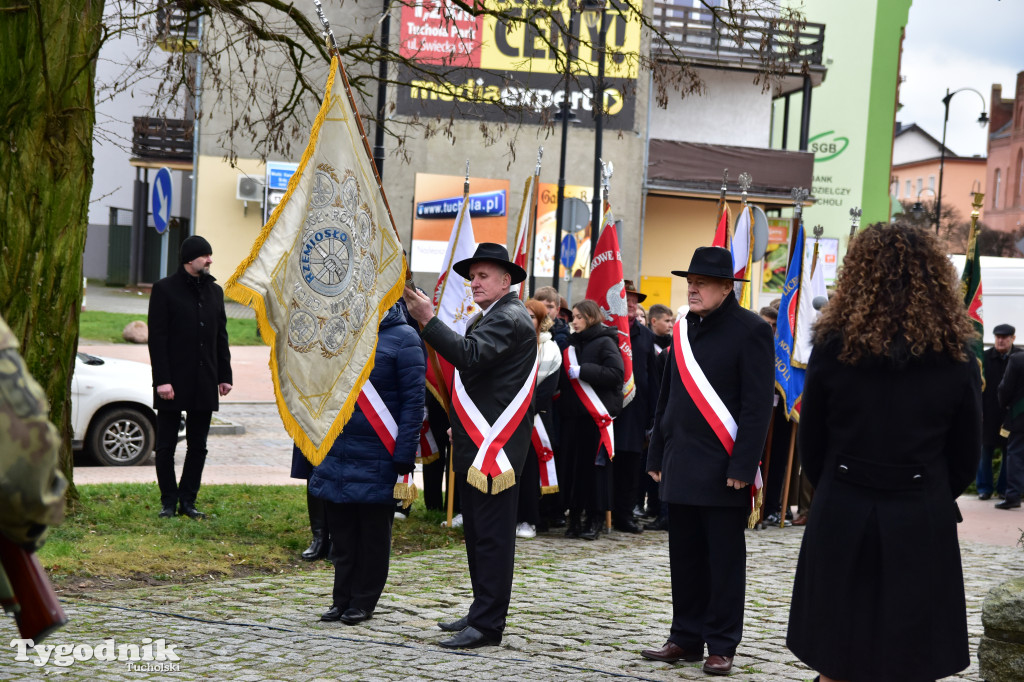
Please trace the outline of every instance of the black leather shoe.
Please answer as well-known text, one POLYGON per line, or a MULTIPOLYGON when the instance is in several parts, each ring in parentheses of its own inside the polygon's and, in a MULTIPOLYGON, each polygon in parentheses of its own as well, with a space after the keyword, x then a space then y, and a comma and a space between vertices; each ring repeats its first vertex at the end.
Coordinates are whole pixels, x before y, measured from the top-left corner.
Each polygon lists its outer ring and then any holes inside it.
POLYGON ((440 646, 447 648, 458 649, 468 649, 486 646, 496 646, 500 644, 500 639, 492 639, 471 626, 468 626, 451 638, 439 642, 440 646))
POLYGON ((339 618, 340 621, 348 625, 354 625, 364 621, 369 620, 372 616, 373 612, 353 607, 350 607, 343 612, 339 618))
POLYGON ((1020 498, 1009 498, 1009 497, 1000 502, 994 505, 996 509, 1006 510, 1020 508, 1021 506, 1021 502, 1020 498))
POLYGON ((985 492, 987 493, 983 493, 979 494, 978 499, 982 501, 986 501, 991 499, 993 493, 989 492, 985 492))
POLYGON ((659 517, 653 521, 644 525, 644 530, 651 531, 668 531, 668 521, 666 517, 659 517))
POLYGON ((313 561, 325 558, 328 552, 329 544, 324 532, 314 532, 312 541, 309 547, 301 553, 301 558, 306 561, 313 561))
POLYGON ((174 516, 176 509, 174 503, 169 505, 163 505, 162 509, 157 516, 160 518, 170 518, 174 516))
POLYGON ((621 521, 612 525, 614 529, 620 532, 635 534, 641 534, 644 529, 631 519, 627 521, 621 521))
POLYGON ((206 515, 195 508, 194 504, 181 502, 183 503, 179 503, 178 514, 186 516, 195 520, 201 520, 206 519, 206 515))
POLYGON ((674 663, 678 661, 693 662, 703 661, 703 645, 699 648, 684 648, 679 646, 673 642, 667 641, 665 645, 659 649, 644 650, 640 654, 645 658, 663 662, 674 663))
POLYGON ((449 632, 460 632, 468 626, 468 616, 464 616, 461 618, 451 622, 438 622, 438 626, 442 631, 449 632))
POLYGON ((732 656, 713 655, 708 657, 703 666, 703 671, 708 674, 715 675, 727 675, 731 672, 733 660, 732 656))
POLYGON ((334 622, 341 619, 342 614, 345 610, 338 606, 333 606, 319 618, 324 622, 334 622))

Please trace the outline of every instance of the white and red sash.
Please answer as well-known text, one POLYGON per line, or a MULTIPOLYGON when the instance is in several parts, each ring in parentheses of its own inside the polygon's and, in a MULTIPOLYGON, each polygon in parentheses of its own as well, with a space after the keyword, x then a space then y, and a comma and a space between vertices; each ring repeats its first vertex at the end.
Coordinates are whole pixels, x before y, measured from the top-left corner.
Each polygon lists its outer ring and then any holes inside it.
MULTIPOLYGON (((682 382, 688 394, 731 458, 733 453, 738 426, 734 418, 707 378, 694 356, 688 337, 685 318, 681 318, 675 325, 673 340, 677 368, 682 382)), ((751 490, 751 503, 753 507, 755 494, 763 485, 759 466, 751 490)))
POLYGON ((553 450, 551 442, 540 415, 534 417, 534 423, 531 435, 531 441, 537 456, 539 466, 541 495, 558 492, 558 482, 553 450))
MULTIPOLYGON (((389 453, 394 456, 398 431, 398 424, 373 385, 367 380, 357 400, 357 404, 389 453)), ((416 490, 411 473, 398 476, 395 488, 395 498, 406 501, 407 508, 416 497, 416 490)))
POLYGON ((439 448, 433 435, 431 430, 429 421, 425 413, 423 422, 421 427, 419 441, 419 449, 417 459, 418 462, 424 465, 430 464, 439 459, 440 455, 439 448))
POLYGON ((577 395, 597 426, 600 434, 600 444, 604 444, 610 460, 614 458, 614 448, 613 419, 594 389, 590 384, 577 378, 572 378, 569 374, 569 366, 578 366, 576 351, 574 347, 570 345, 563 352, 563 366, 577 395))
POLYGON ((494 423, 490 424, 471 398, 461 379, 461 372, 455 371, 453 379, 452 403, 461 424, 478 450, 467 476, 467 481, 482 492, 488 493, 487 476, 491 477, 492 481, 490 493, 497 494, 515 485, 515 475, 514 470, 504 450, 504 446, 521 423, 532 401, 539 364, 539 352, 529 375, 522 386, 494 423))

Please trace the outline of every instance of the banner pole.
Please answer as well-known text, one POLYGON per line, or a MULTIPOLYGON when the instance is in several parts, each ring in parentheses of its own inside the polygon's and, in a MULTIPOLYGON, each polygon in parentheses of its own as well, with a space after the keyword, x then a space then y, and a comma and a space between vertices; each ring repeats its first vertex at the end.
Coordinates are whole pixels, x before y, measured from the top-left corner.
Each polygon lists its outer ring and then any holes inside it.
POLYGON ((792 422, 791 436, 789 445, 787 466, 782 490, 783 496, 780 517, 780 528, 784 528, 788 509, 788 498, 789 488, 792 472, 797 433, 798 426, 798 422, 792 422))

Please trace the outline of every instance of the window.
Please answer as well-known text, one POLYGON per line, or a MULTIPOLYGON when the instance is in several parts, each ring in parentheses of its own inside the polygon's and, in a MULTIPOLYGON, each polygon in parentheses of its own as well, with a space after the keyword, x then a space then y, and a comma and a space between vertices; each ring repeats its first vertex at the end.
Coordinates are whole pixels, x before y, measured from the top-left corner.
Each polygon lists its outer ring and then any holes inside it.
POLYGON ((917 194, 919 197, 923 190, 923 179, 918 177, 916 185, 917 189, 917 194))
POLYGON ((912 187, 911 180, 906 180, 905 187, 905 194, 908 199, 910 198, 912 191, 912 187))
POLYGON ((1024 206, 1024 149, 1018 150, 1017 161, 1017 178, 1015 204, 1018 206, 1024 206))
POLYGON ((935 190, 935 176, 933 175, 934 176, 929 176, 928 184, 928 188, 934 192, 935 190))
POLYGON ((993 203, 992 207, 995 209, 999 209, 999 197, 1001 190, 1001 169, 995 169, 994 182, 993 203))

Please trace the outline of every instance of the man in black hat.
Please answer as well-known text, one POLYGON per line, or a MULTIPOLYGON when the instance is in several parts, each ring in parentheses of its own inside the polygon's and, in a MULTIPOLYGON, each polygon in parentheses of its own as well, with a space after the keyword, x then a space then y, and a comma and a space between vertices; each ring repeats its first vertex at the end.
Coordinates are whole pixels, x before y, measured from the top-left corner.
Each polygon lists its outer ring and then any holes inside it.
POLYGON ((227 395, 233 387, 223 291, 208 271, 212 261, 212 246, 202 237, 194 234, 183 241, 179 251, 180 266, 175 273, 157 282, 152 288, 148 314, 149 336, 148 344, 155 392, 154 405, 157 411, 156 468, 162 507, 159 517, 166 518, 179 514, 198 520, 206 516, 195 507, 207 451, 206 442, 213 411, 219 409, 219 397, 227 395), (176 480, 174 460, 178 429, 182 411, 186 412, 186 436, 187 450, 180 482, 176 480))
POLYGON ((982 399, 983 413, 982 451, 976 478, 976 487, 980 500, 990 500, 994 491, 1000 496, 1005 496, 1007 468, 1005 455, 1007 439, 1000 435, 1007 411, 999 405, 998 388, 1006 370, 1010 356, 1020 350, 1013 345, 1015 338, 1015 328, 1008 324, 999 324, 993 329, 994 345, 983 352, 983 369, 985 384, 982 399), (997 483, 993 487, 993 472, 992 461, 996 447, 1002 447, 1004 456, 997 483))
MULTIPOLYGON (((999 403, 1005 417, 1005 422, 1001 422, 1010 434, 1005 446, 1000 481, 1005 476, 1005 491, 1003 500, 994 506, 998 509, 1007 510, 1021 508, 1021 497, 1024 496, 1024 352, 1011 355, 1007 353, 1006 369, 997 390, 999 403)), ((986 373, 986 394, 988 390, 988 377, 986 373)), ((1002 325, 1007 332, 1008 325, 1002 325)))
POLYGON ((673 606, 671 633, 664 647, 641 652, 648 659, 671 662, 703 660, 705 644, 709 655, 702 668, 706 674, 728 675, 742 633, 745 587, 745 529, 751 510, 751 493, 772 412, 774 351, 771 327, 755 313, 741 308, 734 296, 731 252, 715 246, 696 249, 688 270, 671 273, 686 278, 689 313, 676 324, 656 412, 647 468, 653 478, 660 481, 660 498, 669 505, 669 544, 673 606))
POLYGON ((423 294, 407 287, 404 296, 409 312, 423 327, 421 337, 457 370, 452 393, 452 433, 454 466, 462 509, 467 555, 474 599, 467 615, 449 623, 438 623, 443 631, 457 633, 439 644, 449 648, 470 648, 499 644, 505 627, 512 586, 518 492, 513 487, 523 471, 534 419, 530 405, 537 367, 538 341, 528 310, 509 287, 524 280, 527 273, 508 260, 508 251, 500 244, 480 243, 473 257, 453 264, 454 271, 469 281, 474 301, 482 310, 469 324, 465 337, 456 333, 434 316, 432 302, 423 294))

